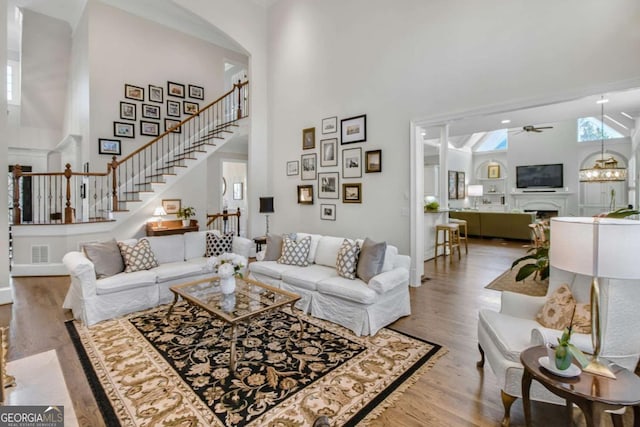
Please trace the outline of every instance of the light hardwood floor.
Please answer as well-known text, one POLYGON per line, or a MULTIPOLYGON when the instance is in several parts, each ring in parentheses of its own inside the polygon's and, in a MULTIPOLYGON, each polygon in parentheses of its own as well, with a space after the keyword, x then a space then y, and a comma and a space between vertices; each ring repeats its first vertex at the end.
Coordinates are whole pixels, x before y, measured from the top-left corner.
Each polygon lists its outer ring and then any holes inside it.
MULTIPOLYGON (((478 311, 482 308, 499 309, 500 292, 483 288, 508 268, 513 260, 525 253, 523 243, 498 240, 469 240, 469 254, 450 264, 442 258, 426 262, 426 276, 431 278, 420 287, 411 289, 413 314, 394 323, 393 328, 417 337, 443 345, 449 352, 442 358, 374 422, 374 426, 497 426, 502 418, 503 409, 496 380, 488 364, 482 369, 475 368, 478 357, 476 334, 478 311)), ((80 426, 100 427, 104 425, 76 354, 63 323, 72 314, 60 308, 69 284, 69 277, 19 278, 14 280, 14 304, 0 307, 0 324, 10 324, 10 344, 9 359, 12 360, 56 348, 80 426)), ((534 425, 549 426, 562 426, 563 412, 561 407, 533 402, 534 425)), ((522 406, 519 399, 512 408, 512 426, 524 426, 522 406)), ((583 424, 581 415, 575 409, 573 418, 583 424)), ((629 425, 629 419, 625 419, 625 425, 629 425)))

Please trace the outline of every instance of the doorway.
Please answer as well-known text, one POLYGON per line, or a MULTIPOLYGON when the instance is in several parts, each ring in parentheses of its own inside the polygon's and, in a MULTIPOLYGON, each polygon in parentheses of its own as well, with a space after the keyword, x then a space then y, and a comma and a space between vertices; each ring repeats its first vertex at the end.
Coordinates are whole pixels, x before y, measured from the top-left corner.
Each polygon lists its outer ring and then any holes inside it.
POLYGON ((221 179, 223 187, 221 195, 221 205, 224 210, 231 212, 235 211, 239 208, 241 213, 240 222, 240 234, 246 238, 248 220, 247 215, 248 211, 247 194, 247 162, 239 160, 222 160, 222 175, 221 179))

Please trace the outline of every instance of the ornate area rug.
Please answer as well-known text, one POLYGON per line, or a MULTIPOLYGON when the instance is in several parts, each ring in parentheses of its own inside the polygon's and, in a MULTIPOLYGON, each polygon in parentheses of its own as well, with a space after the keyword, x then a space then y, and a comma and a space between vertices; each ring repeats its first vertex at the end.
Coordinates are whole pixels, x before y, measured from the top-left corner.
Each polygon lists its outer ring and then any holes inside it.
POLYGON ((514 269, 509 269, 498 277, 484 288, 501 291, 509 291, 534 296, 545 296, 548 288, 548 280, 543 281, 533 280, 531 276, 517 283, 515 279, 519 268, 517 265, 514 269))
POLYGON ((164 306, 86 327, 75 321, 67 322, 67 328, 81 360, 107 425, 186 426, 296 426, 311 425, 318 415, 328 415, 332 425, 352 425, 374 419, 446 351, 437 345, 385 328, 372 337, 357 337, 345 328, 308 316, 303 316, 304 334, 299 341, 299 321, 286 310, 272 313, 255 319, 246 327, 241 327, 237 343, 238 365, 234 373, 228 369, 230 328, 204 311, 180 302, 173 311, 183 320, 179 325, 172 314, 172 325, 164 319, 168 308, 164 306))

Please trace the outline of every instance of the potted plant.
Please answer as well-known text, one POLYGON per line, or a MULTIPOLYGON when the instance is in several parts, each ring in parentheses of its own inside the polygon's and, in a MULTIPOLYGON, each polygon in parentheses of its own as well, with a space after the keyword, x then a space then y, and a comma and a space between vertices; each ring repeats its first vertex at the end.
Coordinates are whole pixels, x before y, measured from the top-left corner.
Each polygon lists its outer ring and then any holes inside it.
POLYGON ((178 210, 177 214, 177 218, 182 220, 183 227, 186 227, 190 225, 190 218, 195 216, 196 215, 195 210, 195 208, 194 208, 190 206, 186 207, 182 207, 178 210))
POLYGON ((424 211, 427 212, 433 212, 438 211, 439 207, 439 203, 437 201, 433 201, 424 205, 424 211))

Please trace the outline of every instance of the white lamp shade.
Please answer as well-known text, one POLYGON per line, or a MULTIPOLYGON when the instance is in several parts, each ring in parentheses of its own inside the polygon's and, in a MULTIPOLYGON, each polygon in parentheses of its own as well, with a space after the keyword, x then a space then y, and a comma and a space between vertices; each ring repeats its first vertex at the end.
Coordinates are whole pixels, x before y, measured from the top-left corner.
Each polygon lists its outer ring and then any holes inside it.
POLYGON ((481 185, 468 185, 467 192, 468 196, 482 196, 483 194, 483 186, 481 185))
POLYGON ((160 207, 156 207, 154 211, 153 216, 162 216, 167 215, 167 214, 163 207, 161 205, 160 207))
POLYGON ((640 221, 609 218, 571 217, 555 217, 551 219, 550 234, 551 238, 550 251, 550 265, 560 269, 580 274, 598 277, 620 279, 640 279, 640 264, 637 257, 640 252, 640 221))

